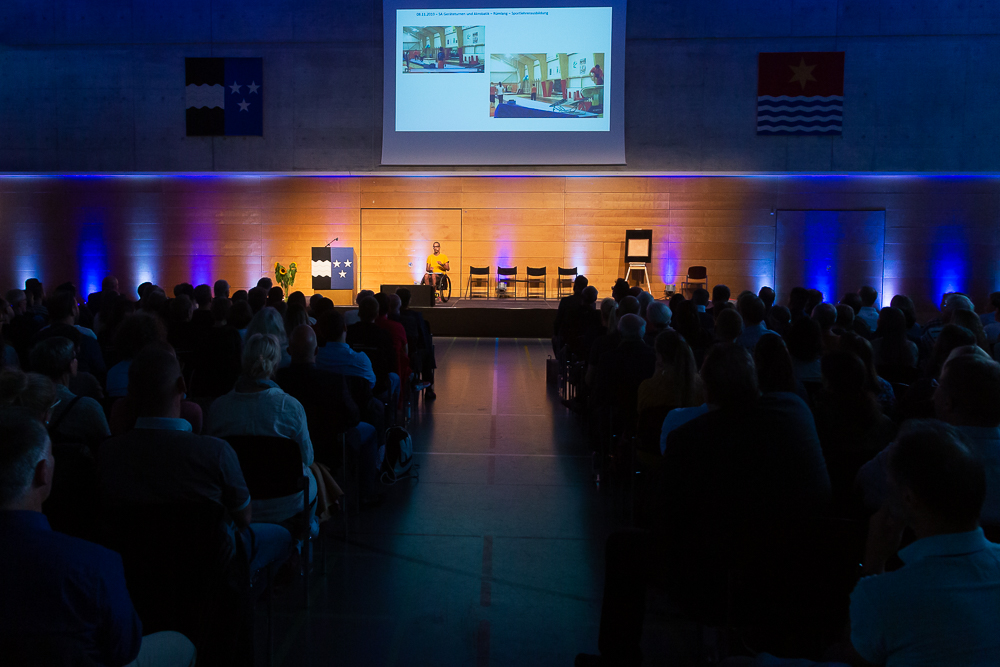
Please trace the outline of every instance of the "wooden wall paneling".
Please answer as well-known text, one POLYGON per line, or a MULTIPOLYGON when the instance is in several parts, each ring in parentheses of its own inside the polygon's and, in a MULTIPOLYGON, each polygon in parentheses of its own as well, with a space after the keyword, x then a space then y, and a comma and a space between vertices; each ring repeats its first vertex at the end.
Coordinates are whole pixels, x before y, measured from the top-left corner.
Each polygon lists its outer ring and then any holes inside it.
POLYGON ((566 177, 565 186, 565 192, 570 193, 667 193, 675 191, 674 179, 659 177, 599 176, 595 177, 577 176, 566 177))
POLYGON ((460 178, 462 192, 471 193, 484 192, 488 193, 509 192, 535 192, 560 193, 565 191, 566 177, 559 176, 555 177, 539 176, 525 177, 521 176, 503 177, 479 177, 474 176, 460 178))
POLYGON ((441 242, 443 254, 448 254, 454 276, 462 261, 461 210, 396 209, 392 210, 363 209, 361 213, 361 232, 360 263, 361 277, 360 288, 377 290, 381 283, 409 283, 420 280, 423 275, 426 257, 431 253, 431 246, 434 240, 441 242))

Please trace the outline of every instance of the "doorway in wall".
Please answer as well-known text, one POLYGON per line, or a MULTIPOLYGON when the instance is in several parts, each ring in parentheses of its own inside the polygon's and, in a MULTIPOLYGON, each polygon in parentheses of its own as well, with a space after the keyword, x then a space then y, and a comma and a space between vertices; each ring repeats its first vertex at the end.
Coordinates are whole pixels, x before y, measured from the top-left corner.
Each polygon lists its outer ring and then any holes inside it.
POLYGON ((791 288, 798 286, 820 290, 827 302, 837 303, 845 293, 856 291, 865 284, 875 288, 881 297, 883 290, 885 232, 885 210, 778 210, 776 224, 775 287, 779 304, 786 304, 791 288))

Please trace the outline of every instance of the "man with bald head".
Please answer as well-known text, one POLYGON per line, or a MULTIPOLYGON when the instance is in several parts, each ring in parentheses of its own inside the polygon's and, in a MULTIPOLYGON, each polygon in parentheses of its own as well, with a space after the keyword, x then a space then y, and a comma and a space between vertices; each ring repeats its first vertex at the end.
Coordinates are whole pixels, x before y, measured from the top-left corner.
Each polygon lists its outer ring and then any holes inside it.
POLYGON ((301 403, 306 413, 309 431, 314 445, 316 459, 334 469, 339 467, 339 448, 335 447, 336 436, 344 433, 348 445, 358 454, 362 483, 362 502, 375 501, 378 467, 378 440, 375 427, 360 420, 360 409, 351 394, 346 376, 316 367, 317 337, 310 326, 304 324, 296 327, 289 338, 288 351, 292 360, 289 366, 278 371, 275 380, 282 389, 301 403))

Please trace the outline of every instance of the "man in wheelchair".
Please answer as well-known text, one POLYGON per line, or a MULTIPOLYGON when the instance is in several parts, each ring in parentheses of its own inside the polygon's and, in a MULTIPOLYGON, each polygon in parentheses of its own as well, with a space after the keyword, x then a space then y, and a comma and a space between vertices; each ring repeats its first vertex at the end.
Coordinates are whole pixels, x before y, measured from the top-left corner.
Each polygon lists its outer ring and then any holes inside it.
POLYGON ((441 282, 442 278, 446 272, 450 271, 450 261, 446 254, 441 253, 441 246, 439 242, 434 242, 432 248, 433 254, 427 256, 426 260, 425 273, 421 284, 428 284, 434 286, 436 290, 441 282))

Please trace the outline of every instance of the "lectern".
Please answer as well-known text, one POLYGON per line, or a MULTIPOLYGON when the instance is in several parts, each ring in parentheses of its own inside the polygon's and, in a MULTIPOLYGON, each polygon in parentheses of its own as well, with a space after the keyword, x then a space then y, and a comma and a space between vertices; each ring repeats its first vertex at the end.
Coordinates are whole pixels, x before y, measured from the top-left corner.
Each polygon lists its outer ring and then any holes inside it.
POLYGON ((629 281, 634 271, 637 275, 637 285, 645 284, 645 289, 649 291, 647 264, 651 262, 652 250, 652 230, 635 229, 637 230, 626 230, 625 251, 625 261, 628 265, 624 280, 629 281))
POLYGON ((324 290, 340 290, 351 291, 356 296, 356 259, 353 247, 328 247, 313 247, 311 251, 311 259, 312 287, 313 291, 324 290))

